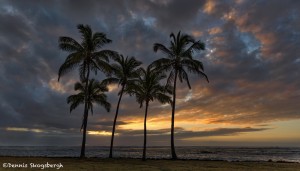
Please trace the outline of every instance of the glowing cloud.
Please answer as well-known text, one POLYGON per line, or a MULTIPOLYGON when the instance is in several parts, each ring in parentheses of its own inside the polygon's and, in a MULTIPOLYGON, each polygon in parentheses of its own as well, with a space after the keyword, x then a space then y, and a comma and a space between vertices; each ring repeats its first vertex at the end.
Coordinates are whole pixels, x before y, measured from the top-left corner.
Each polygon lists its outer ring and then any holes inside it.
POLYGON ((212 14, 210 13, 214 12, 215 6, 216 6, 216 2, 212 0, 209 0, 209 2, 208 0, 204 6, 204 12, 208 14, 212 14))
POLYGON ((12 127, 8 127, 4 130, 10 131, 25 132, 31 132, 40 133, 45 132, 43 130, 39 129, 34 129, 24 128, 12 127))
MULTIPOLYGON (((111 136, 111 132, 103 131, 88 131, 86 132, 90 135, 101 136, 111 136)), ((119 134, 114 134, 117 135, 119 134)))

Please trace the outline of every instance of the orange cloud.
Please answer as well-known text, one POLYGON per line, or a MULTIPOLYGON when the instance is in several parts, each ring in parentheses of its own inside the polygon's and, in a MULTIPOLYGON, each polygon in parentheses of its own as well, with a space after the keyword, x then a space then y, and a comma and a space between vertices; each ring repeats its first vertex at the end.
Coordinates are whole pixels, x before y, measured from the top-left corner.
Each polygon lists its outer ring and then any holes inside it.
POLYGON ((54 78, 50 80, 49 83, 48 82, 50 88, 55 91, 61 93, 65 93, 66 91, 63 85, 57 81, 58 80, 54 78))
POLYGON ((223 19, 234 22, 235 24, 241 32, 248 32, 252 33, 257 40, 261 43, 261 46, 260 50, 263 58, 269 60, 276 61, 282 58, 284 55, 280 53, 276 52, 274 54, 274 48, 273 48, 277 41, 278 41, 275 32, 265 32, 262 24, 257 24, 252 22, 251 14, 250 16, 247 12, 247 14, 237 14, 235 10, 234 9, 229 12, 225 14, 224 13, 223 19))
POLYGON ((113 92, 117 90, 118 90, 119 87, 118 84, 112 84, 108 85, 109 92, 113 92))
POLYGON ((215 27, 208 30, 208 31, 210 35, 212 35, 217 34, 222 32, 221 28, 219 27, 215 27))
POLYGON ((216 3, 214 0, 208 0, 204 6, 204 7, 203 11, 208 14, 209 14, 213 13, 215 9, 216 3))
POLYGON ((200 37, 203 33, 200 31, 195 30, 193 31, 192 32, 192 36, 196 37, 200 37))
POLYGON ((75 82, 77 82, 76 80, 72 79, 71 79, 67 81, 66 82, 62 80, 59 82, 58 83, 57 78, 55 75, 55 77, 49 80, 48 85, 51 90, 61 93, 72 92, 74 91, 74 86, 75 82))

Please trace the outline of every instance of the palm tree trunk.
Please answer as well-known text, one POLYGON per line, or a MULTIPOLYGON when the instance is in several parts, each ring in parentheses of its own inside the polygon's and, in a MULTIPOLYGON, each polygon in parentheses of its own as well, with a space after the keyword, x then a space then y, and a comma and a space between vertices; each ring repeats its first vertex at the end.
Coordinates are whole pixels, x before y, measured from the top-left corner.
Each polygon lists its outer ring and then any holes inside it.
POLYGON ((171 149, 172 159, 177 159, 177 156, 175 151, 174 140, 174 126, 175 112, 176 96, 176 88, 177 74, 177 70, 175 70, 175 77, 174 81, 173 94, 172 109, 171 127, 171 149))
POLYGON ((113 148, 114 136, 116 123, 118 115, 120 102, 121 102, 122 97, 125 86, 123 84, 122 86, 122 90, 121 88, 120 96, 118 102, 115 116, 113 126, 111 141, 110 150, 109 158, 112 158, 112 152, 113 148))
POLYGON ((87 104, 88 92, 88 88, 89 72, 90 72, 89 69, 89 65, 86 66, 88 67, 87 74, 85 88, 85 103, 84 112, 83 129, 83 138, 82 142, 81 151, 80 158, 84 158, 85 156, 85 152, 86 136, 87 125, 88 115, 88 108, 87 104))
POLYGON ((147 119, 148 107, 148 103, 149 103, 147 100, 146 105, 145 113, 144 124, 144 143, 143 152, 143 156, 142 160, 145 161, 146 159, 146 149, 147 135, 147 127, 146 123, 147 119))

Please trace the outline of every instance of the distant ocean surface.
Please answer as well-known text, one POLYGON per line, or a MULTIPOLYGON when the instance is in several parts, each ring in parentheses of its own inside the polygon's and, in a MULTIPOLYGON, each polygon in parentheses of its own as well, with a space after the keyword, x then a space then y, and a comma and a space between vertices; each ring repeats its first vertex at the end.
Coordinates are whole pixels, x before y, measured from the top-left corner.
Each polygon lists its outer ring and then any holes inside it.
MULTIPOLYGON (((300 163, 300 148, 292 147, 294 148, 272 147, 206 147, 198 146, 188 147, 176 147, 176 152, 179 159, 188 159, 211 160, 238 161, 275 161, 296 162, 300 163)), ((0 146, 0 156, 29 156, 58 157, 78 157, 80 153, 80 147, 72 147, 64 146, 66 147, 42 146, 44 147, 36 146, 0 146)), ((114 157, 119 158, 142 158, 142 147, 114 147, 114 157)), ((167 159, 171 158, 170 153, 170 147, 147 147, 147 158, 156 159, 167 159)), ((86 149, 86 157, 92 157, 107 158, 109 153, 109 147, 101 147, 95 146, 91 147, 87 146, 86 149)))

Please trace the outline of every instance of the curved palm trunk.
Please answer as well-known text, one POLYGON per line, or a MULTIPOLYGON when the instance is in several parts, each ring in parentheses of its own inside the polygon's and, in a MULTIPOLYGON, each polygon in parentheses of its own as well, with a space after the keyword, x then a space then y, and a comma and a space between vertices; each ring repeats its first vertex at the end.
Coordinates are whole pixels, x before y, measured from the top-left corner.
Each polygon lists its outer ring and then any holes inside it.
POLYGON ((147 119, 148 107, 148 103, 149 103, 147 100, 146 105, 145 113, 144 124, 144 143, 143 152, 143 156, 142 160, 145 161, 146 159, 146 149, 147 135, 147 127, 146 123, 147 119))
POLYGON ((82 142, 81 151, 80 158, 84 158, 85 156, 85 152, 86 136, 87 125, 88 115, 88 109, 87 102, 88 92, 88 88, 89 72, 90 72, 89 69, 89 64, 88 66, 87 75, 85 87, 85 102, 84 113, 83 128, 83 138, 82 142))
POLYGON ((177 69, 175 72, 174 86, 173 89, 173 94, 172 109, 171 127, 171 149, 172 159, 177 159, 177 156, 175 151, 174 140, 174 126, 175 112, 176 96, 176 89, 177 73, 177 69))
POLYGON ((111 141, 110 150, 109 158, 112 158, 112 153, 114 138, 115 128, 118 115, 119 110, 119 106, 121 101, 124 89, 125 88, 123 84, 122 86, 122 90, 121 88, 120 96, 118 102, 115 116, 113 126, 111 141))

